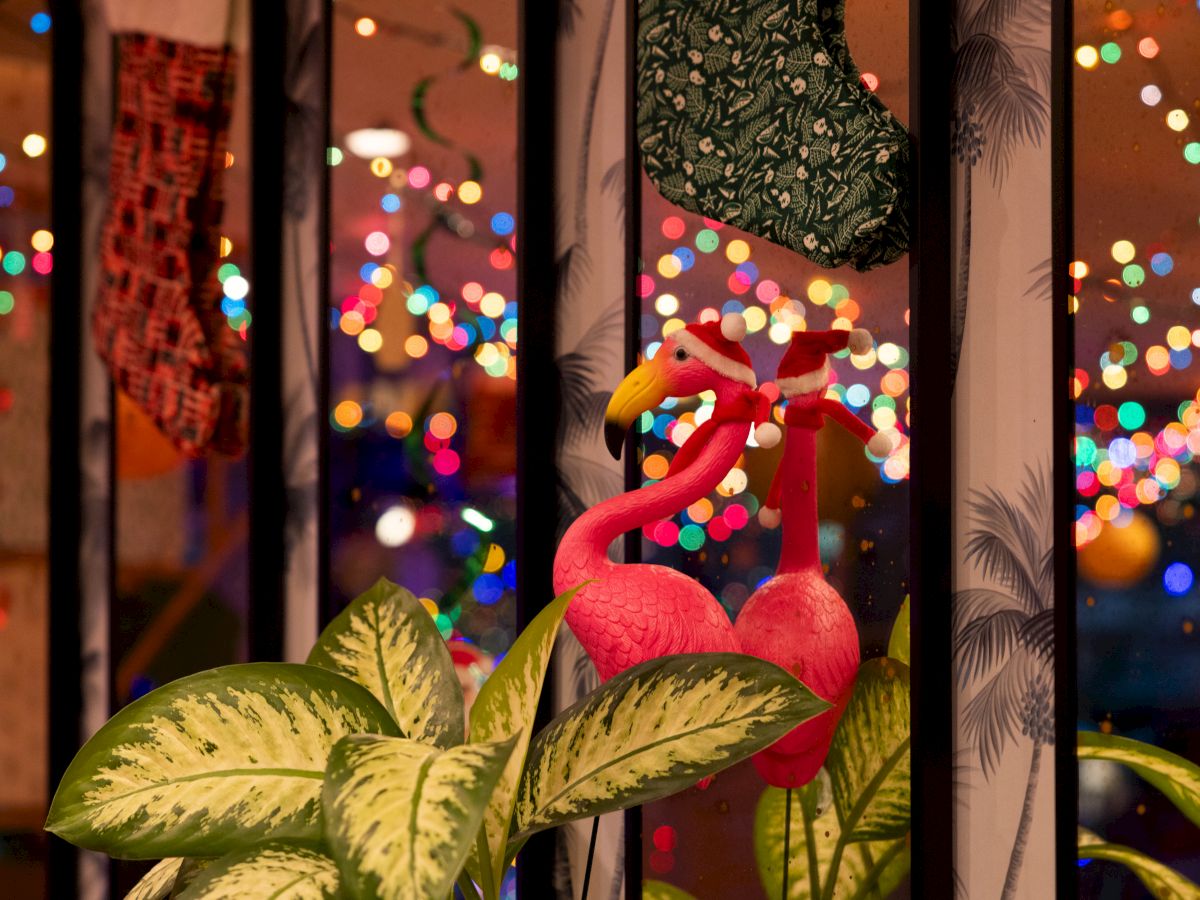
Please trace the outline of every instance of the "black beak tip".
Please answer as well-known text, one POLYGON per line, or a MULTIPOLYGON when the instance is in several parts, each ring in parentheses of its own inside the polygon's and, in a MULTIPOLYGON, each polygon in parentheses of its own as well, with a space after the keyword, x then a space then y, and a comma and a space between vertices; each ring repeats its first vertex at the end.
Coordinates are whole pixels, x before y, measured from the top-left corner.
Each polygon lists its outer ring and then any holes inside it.
POLYGON ((625 430, 618 424, 614 422, 606 422, 604 429, 605 442, 608 450, 614 459, 620 459, 625 437, 625 430))

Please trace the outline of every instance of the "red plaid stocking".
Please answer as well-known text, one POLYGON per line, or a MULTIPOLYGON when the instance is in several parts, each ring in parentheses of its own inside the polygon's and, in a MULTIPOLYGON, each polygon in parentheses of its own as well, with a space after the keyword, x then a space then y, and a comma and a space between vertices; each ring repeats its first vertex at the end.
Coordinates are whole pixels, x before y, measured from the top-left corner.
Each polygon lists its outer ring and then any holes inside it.
POLYGON ((213 451, 236 456, 246 447, 248 419, 247 368, 240 338, 227 326, 220 308, 221 292, 214 273, 219 256, 219 226, 223 207, 222 184, 236 57, 230 49, 197 47, 144 34, 123 34, 118 36, 118 109, 112 142, 109 215, 102 234, 102 278, 92 323, 94 343, 116 382, 181 450, 196 457, 213 451))

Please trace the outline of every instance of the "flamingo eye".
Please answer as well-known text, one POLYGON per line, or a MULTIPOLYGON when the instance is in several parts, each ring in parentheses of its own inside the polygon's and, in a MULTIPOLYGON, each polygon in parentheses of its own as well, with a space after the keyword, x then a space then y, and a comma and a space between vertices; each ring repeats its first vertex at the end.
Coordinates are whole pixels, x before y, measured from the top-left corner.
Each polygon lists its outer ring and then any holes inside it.
POLYGON ((688 353, 683 347, 677 347, 674 352, 674 359, 681 362, 686 360, 690 357, 688 353))

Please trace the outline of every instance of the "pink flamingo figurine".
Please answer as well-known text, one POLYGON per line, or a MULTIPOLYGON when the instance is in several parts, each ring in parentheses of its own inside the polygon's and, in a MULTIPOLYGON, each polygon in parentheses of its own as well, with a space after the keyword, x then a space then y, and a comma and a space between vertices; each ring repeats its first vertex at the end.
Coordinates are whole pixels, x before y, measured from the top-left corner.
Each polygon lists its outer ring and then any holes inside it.
POLYGON ((827 384, 830 369, 827 354, 849 347, 855 354, 869 351, 872 339, 865 329, 850 331, 796 332, 779 367, 776 383, 788 401, 785 412, 786 440, 783 458, 777 470, 767 500, 759 514, 761 524, 774 528, 782 518, 784 530, 782 551, 775 576, 754 592, 736 617, 735 630, 742 651, 774 662, 787 669, 819 696, 833 704, 832 708, 799 726, 752 759, 757 770, 769 784, 791 789, 811 782, 824 762, 836 727, 850 696, 860 659, 859 637, 854 619, 842 598, 825 580, 818 550, 818 517, 816 463, 816 433, 828 416, 863 440, 874 455, 882 456, 891 450, 891 441, 862 422, 839 402, 821 396, 827 384))
MULTIPOLYGON (((568 607, 567 621, 605 680, 638 663, 670 653, 736 651, 739 645, 728 616, 708 590, 681 572, 659 565, 613 563, 606 552, 619 535, 675 513, 711 493, 727 474, 744 448, 750 423, 764 423, 771 403, 759 391, 749 357, 740 343, 746 332, 744 317, 733 312, 714 322, 691 324, 668 337, 652 359, 641 364, 623 380, 611 398, 605 417, 605 439, 611 453, 618 459, 627 428, 642 414, 670 396, 687 397, 710 389, 717 395, 713 415, 688 439, 690 465, 680 474, 597 504, 572 523, 559 545, 553 570, 556 593, 590 580, 568 607)), ((769 445, 772 428, 777 442, 780 431, 769 423, 756 434, 769 445)))

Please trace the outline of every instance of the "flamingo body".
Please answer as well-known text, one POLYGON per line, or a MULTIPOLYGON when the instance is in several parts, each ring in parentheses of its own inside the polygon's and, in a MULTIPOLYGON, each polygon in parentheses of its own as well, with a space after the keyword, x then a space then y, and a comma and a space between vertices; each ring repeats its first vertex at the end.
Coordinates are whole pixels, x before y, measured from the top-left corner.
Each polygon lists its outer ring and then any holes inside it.
POLYGON ((853 616, 838 592, 826 582, 819 557, 816 462, 816 432, 821 426, 821 416, 795 400, 788 407, 785 451, 780 467, 783 544, 777 574, 754 592, 737 616, 735 631, 742 651, 776 663, 793 674, 833 707, 800 725, 752 759, 762 778, 775 787, 794 788, 811 782, 824 762, 838 723, 852 691, 860 659, 859 636, 853 616))
POLYGON ((854 618, 841 597, 816 570, 778 574, 757 589, 739 613, 735 628, 741 651, 773 662, 785 668, 820 697, 834 706, 798 726, 770 747, 752 757, 754 765, 766 782, 779 787, 797 787, 811 782, 824 762, 835 730, 852 690, 860 659, 859 640, 854 618))
MULTIPOLYGON (((605 680, 636 664, 665 655, 676 653, 738 651, 738 640, 727 614, 710 592, 696 580, 666 566, 646 564, 616 564, 608 558, 607 549, 619 535, 682 510, 712 492, 731 469, 745 445, 749 425, 748 421, 729 421, 716 426, 695 461, 678 474, 599 503, 580 516, 569 528, 559 544, 554 565, 554 586, 557 594, 587 581, 568 607, 567 622, 605 680)), ((718 389, 718 404, 722 397, 744 392, 744 386, 718 389)))
MULTIPOLYGON (((606 680, 632 666, 661 656, 680 653, 736 651, 738 647, 732 623, 711 594, 692 578, 664 566, 644 564, 614 565, 582 589, 568 609, 567 622, 595 662, 601 679, 606 680)), ((568 570, 555 584, 558 592, 585 579, 568 570)))

